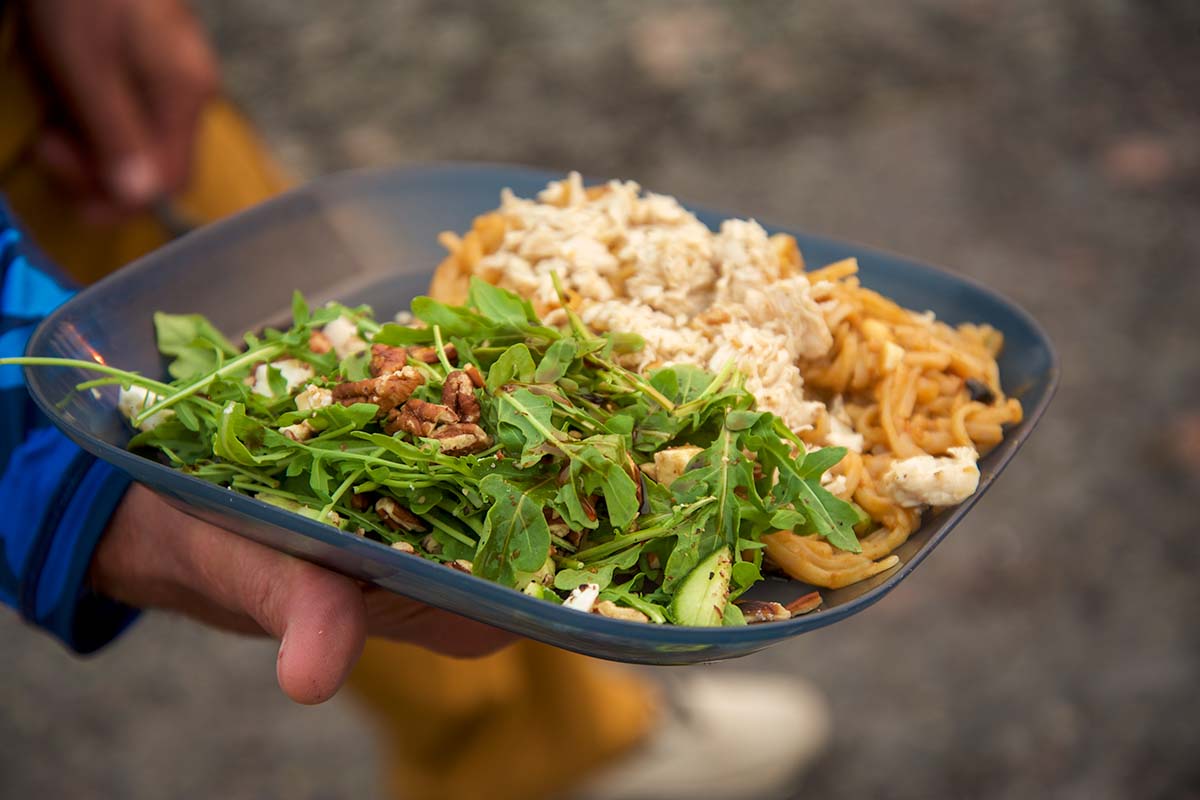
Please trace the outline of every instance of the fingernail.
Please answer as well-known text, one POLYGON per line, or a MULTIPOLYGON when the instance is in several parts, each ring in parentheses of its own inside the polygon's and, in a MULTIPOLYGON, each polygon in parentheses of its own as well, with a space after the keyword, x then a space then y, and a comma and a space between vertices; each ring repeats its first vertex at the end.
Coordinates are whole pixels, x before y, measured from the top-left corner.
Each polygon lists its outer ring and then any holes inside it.
POLYGON ((119 200, 132 205, 142 205, 153 199, 160 190, 157 172, 150 159, 142 155, 134 155, 128 157, 119 163, 111 174, 112 190, 119 200))

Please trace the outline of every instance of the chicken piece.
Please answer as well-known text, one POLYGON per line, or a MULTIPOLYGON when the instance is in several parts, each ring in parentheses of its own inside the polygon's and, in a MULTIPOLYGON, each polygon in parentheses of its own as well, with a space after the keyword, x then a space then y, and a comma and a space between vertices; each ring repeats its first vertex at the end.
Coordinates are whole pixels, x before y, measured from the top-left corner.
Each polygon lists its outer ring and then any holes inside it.
POLYGON ((880 480, 879 489, 904 507, 935 506, 948 506, 960 503, 972 495, 977 489, 980 475, 977 465, 978 453, 971 447, 951 447, 947 457, 917 456, 893 462, 880 480))

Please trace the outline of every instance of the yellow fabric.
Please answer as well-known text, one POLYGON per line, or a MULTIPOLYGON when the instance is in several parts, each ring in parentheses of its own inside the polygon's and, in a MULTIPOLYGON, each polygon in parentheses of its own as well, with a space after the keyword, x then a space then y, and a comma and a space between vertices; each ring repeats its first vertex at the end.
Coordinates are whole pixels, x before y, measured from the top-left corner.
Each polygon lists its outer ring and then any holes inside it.
MULTIPOLYGON (((534 642, 524 642, 480 661, 457 661, 413 647, 372 640, 349 683, 386 733, 381 754, 394 795, 417 800, 536 798, 552 796, 641 739, 652 725, 654 709, 650 688, 624 670, 534 642)), ((84 224, 27 153, 42 117, 39 101, 12 46, 11 26, 0 26, 0 189, 41 249, 81 282, 92 282, 167 241, 167 232, 147 214, 116 226, 100 228, 84 224)), ((287 182, 246 122, 228 102, 217 101, 205 112, 197 144, 192 185, 177 202, 178 210, 200 222, 213 221, 283 191, 287 182)))

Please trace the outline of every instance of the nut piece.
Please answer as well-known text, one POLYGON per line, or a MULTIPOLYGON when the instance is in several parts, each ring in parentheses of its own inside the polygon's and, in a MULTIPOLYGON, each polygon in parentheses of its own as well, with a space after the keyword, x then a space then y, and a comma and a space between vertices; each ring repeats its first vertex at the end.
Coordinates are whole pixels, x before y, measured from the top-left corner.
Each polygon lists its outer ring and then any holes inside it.
POLYGON ((408 357, 407 352, 404 348, 391 346, 383 344, 372 344, 371 349, 371 359, 369 367, 371 375, 377 377, 394 372, 398 372, 406 365, 408 357))
POLYGON ((458 417, 452 409, 447 406, 412 398, 401 407, 390 411, 383 427, 386 433, 390 435, 403 431, 418 437, 429 437, 439 425, 458 422, 458 417))
POLYGON ((347 406, 356 403, 373 403, 379 406, 378 416, 384 416, 394 408, 404 403, 420 385, 424 383, 424 376, 411 367, 406 366, 397 372, 370 379, 343 383, 333 388, 332 396, 335 401, 347 406))
POLYGON ((483 388, 485 384, 483 376, 474 364, 468 363, 464 368, 464 370, 467 374, 475 388, 483 388))
MULTIPOLYGON (((407 348, 409 357, 428 364, 436 364, 439 360, 436 348, 429 346, 415 346, 407 348)), ((448 360, 452 362, 456 361, 457 357, 457 352, 456 347, 452 344, 445 344, 443 349, 448 360)))
POLYGON ((309 339, 308 346, 310 351, 316 354, 324 354, 329 352, 333 349, 333 345, 328 336, 322 331, 312 331, 309 339))
POLYGON ((464 559, 457 559, 453 561, 446 562, 446 566, 457 571, 463 572, 467 574, 473 574, 473 565, 471 561, 464 559))
POLYGON ((349 503, 352 508, 358 511, 365 511, 373 505, 373 493, 367 492, 361 493, 351 493, 349 503))
POLYGON ((383 497, 378 500, 375 505, 375 511, 386 526, 393 530, 402 530, 410 532, 423 531, 425 527, 421 520, 391 498, 383 497))
POLYGON ((448 455, 461 455, 480 452, 491 446, 492 442, 487 433, 475 423, 455 423, 436 430, 431 434, 431 438, 438 440, 441 444, 441 453, 448 455))
POLYGON ((473 383, 467 372, 459 370, 450 373, 445 380, 442 391, 442 403, 452 409, 461 421, 469 423, 479 422, 481 410, 480 404, 476 396, 473 383))
POLYGON ((424 551, 430 554, 436 555, 442 553, 442 546, 432 534, 429 534, 424 537, 421 542, 421 546, 424 551))
POLYGON ((751 624, 772 621, 781 621, 790 619, 792 615, 790 611, 782 605, 773 601, 758 601, 749 600, 736 603, 744 615, 747 624, 751 624))
POLYGON ((415 554, 416 551, 413 545, 404 541, 399 541, 391 543, 390 547, 399 551, 410 554, 415 554))
POLYGON ((594 608, 594 612, 609 618, 645 623, 649 623, 649 617, 636 609, 620 606, 611 601, 605 600, 596 604, 594 608))
POLYGON ((785 608, 790 612, 792 616, 797 616, 808 613, 817 609, 822 603, 820 592, 814 591, 801 596, 785 605, 785 608))

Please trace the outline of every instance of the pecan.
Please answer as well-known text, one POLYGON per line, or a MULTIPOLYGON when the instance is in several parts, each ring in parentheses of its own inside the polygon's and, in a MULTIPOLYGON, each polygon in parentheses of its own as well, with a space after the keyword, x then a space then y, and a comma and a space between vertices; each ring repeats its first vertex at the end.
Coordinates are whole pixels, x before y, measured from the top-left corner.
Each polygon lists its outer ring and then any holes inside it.
POLYGON ((822 599, 819 592, 814 591, 801 596, 785 605, 785 608, 794 616, 798 616, 813 611, 821 605, 822 599))
POLYGON ((404 530, 410 532, 420 531, 425 529, 424 523, 392 498, 382 497, 375 503, 375 511, 386 526, 392 530, 404 530))
POLYGON ((457 559, 453 561, 446 562, 446 566, 457 571, 463 572, 467 574, 473 574, 473 565, 471 561, 464 559, 457 559))
POLYGON ((372 344, 371 349, 371 359, 369 367, 371 375, 378 377, 386 374, 400 371, 407 363, 408 353, 404 348, 391 346, 383 344, 372 344))
POLYGON ((441 428, 432 433, 431 437, 438 440, 441 444, 441 453, 448 455, 461 455, 479 452, 491 446, 491 439, 484 430, 474 423, 454 423, 441 428))
MULTIPOLYGON (((414 346, 408 348, 408 356, 414 359, 429 364, 437 363, 439 360, 436 348, 431 346, 414 346)), ((457 358, 457 352, 456 347, 452 344, 445 344, 443 349, 448 360, 454 362, 457 358)))
POLYGON ((629 621, 648 623, 649 619, 647 615, 635 609, 619 606, 613 602, 605 600, 598 603, 594 606, 593 611, 603 616, 615 619, 619 619, 629 621))
POLYGON ((397 541, 390 544, 391 548, 409 554, 415 554, 416 551, 413 545, 404 541, 397 541))
POLYGON ((475 365, 468 363, 464 368, 473 385, 477 388, 482 388, 485 384, 483 376, 475 365))
POLYGON ((400 430, 419 437, 429 437, 439 425, 458 422, 458 417, 452 409, 447 406, 412 398, 401 407, 390 412, 384 424, 384 430, 390 435, 400 430))
POLYGON ((350 495, 349 503, 352 508, 358 511, 364 511, 372 506, 372 494, 368 492, 356 493, 350 495))
POLYGON ((791 612, 781 604, 771 601, 762 601, 746 600, 737 603, 743 614, 747 623, 751 624, 755 623, 786 620, 791 618, 791 612))
POLYGON ((431 533, 424 537, 421 542, 421 546, 427 553, 436 555, 442 553, 442 546, 431 533))
POLYGON ((309 338, 308 345, 310 351, 316 354, 324 354, 329 352, 333 349, 333 345, 329 338, 321 331, 312 331, 309 338))
POLYGON ((333 388, 332 393, 333 399, 343 405, 351 405, 355 403, 372 403, 379 405, 379 416, 384 416, 394 408, 404 403, 418 387, 424 383, 424 376, 411 367, 405 367, 398 372, 359 381, 343 383, 333 388))
POLYGON ((479 422, 481 410, 480 404, 475 394, 474 386, 467 372, 460 370, 449 373, 445 380, 442 391, 442 402, 456 413, 459 420, 469 423, 479 422))
POLYGON ((302 420, 301 422, 281 428, 280 431, 283 435, 295 442, 302 442, 306 441, 316 433, 316 429, 309 420, 302 420))

